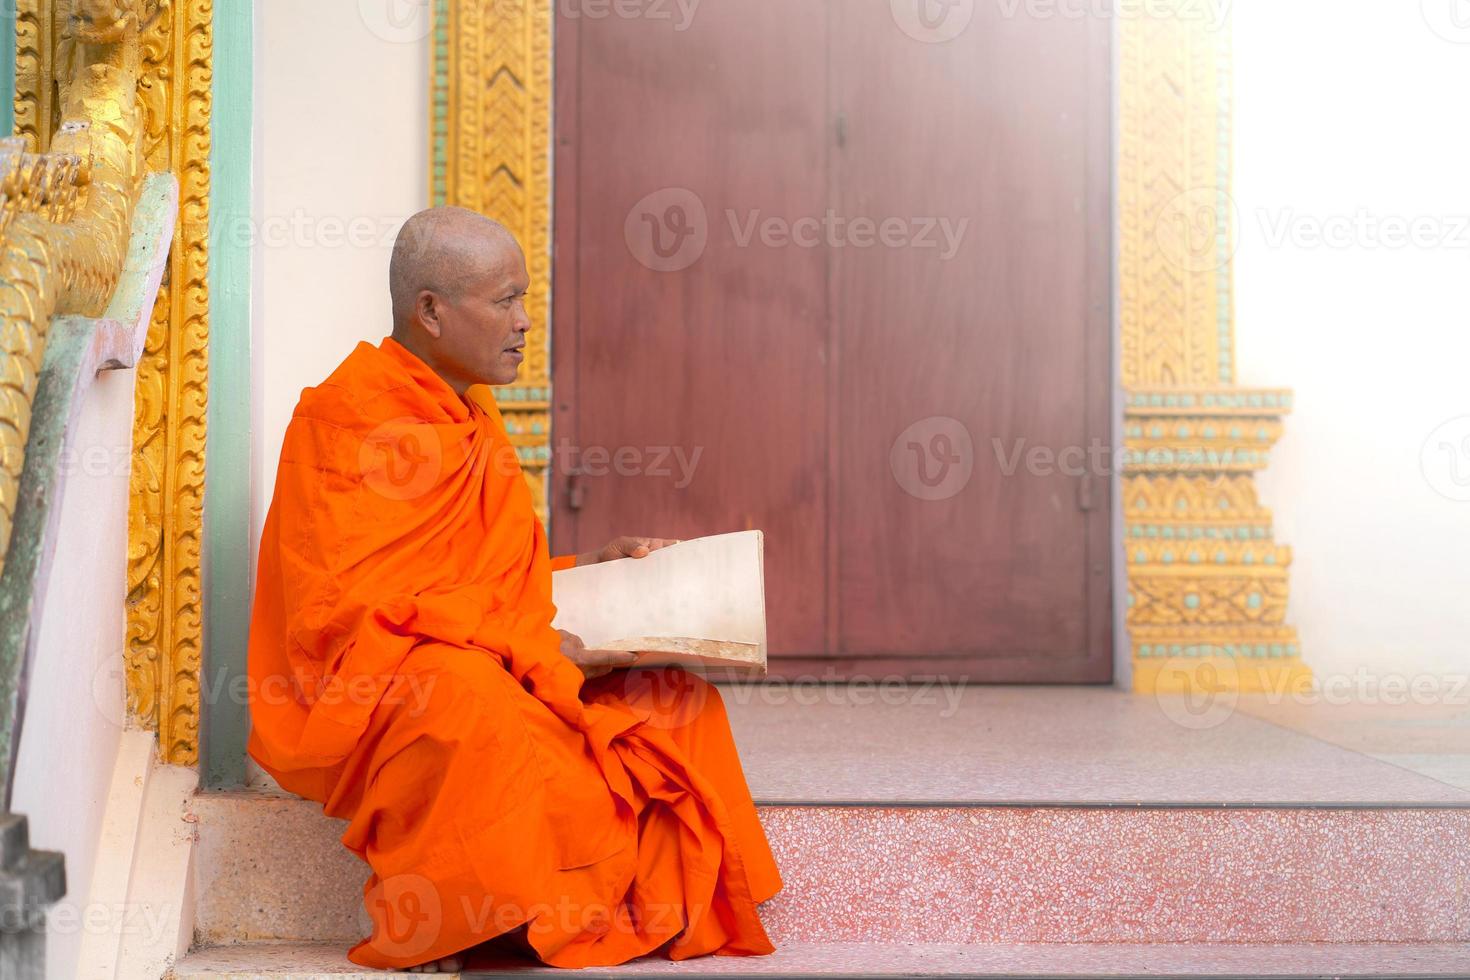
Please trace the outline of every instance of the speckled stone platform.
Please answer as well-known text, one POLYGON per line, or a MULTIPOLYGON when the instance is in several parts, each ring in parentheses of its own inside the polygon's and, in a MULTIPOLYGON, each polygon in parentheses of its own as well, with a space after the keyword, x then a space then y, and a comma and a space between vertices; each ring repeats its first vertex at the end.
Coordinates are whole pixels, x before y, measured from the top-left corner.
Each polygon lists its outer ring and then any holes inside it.
MULTIPOLYGON (((1376 715, 1372 744, 1361 743, 1357 717, 1252 702, 1202 720, 1169 701, 1099 688, 962 688, 905 691, 888 704, 851 689, 722 689, 740 751, 786 886, 760 913, 780 951, 775 957, 674 964, 658 961, 581 975, 1023 976, 1050 975, 1470 976, 1470 788, 1434 777, 1470 766, 1459 713, 1376 715)), ((339 844, 343 823, 324 819, 318 806, 265 788, 197 798, 197 936, 208 948, 180 967, 179 977, 356 977, 343 954, 365 931, 359 906, 367 869, 339 844), (256 945, 262 941, 326 945, 256 945)))
MULTIPOLYGON (((917 941, 935 943, 1105 942, 1470 942, 1470 810, 1455 808, 1230 809, 1087 807, 764 807, 760 810, 784 879, 784 890, 761 908, 771 936, 785 942, 917 941)), ((196 799, 199 826, 197 935, 209 944, 261 939, 354 941, 364 933, 359 911, 366 869, 337 844, 342 824, 324 819, 314 803, 239 794, 196 799)))
MULTIPOLYGON (((575 971, 577 978, 650 976, 695 978, 810 977, 896 978, 901 977, 1304 977, 1464 977, 1470 974, 1470 947, 1459 945, 1195 946, 1063 945, 939 945, 916 943, 823 945, 787 945, 769 957, 711 957, 679 962, 649 958, 616 967, 575 971)), ((283 980, 372 980, 416 974, 361 971, 347 962, 340 948, 324 945, 253 945, 202 950, 188 957, 172 974, 178 980, 283 980)), ((496 968, 478 969, 463 976, 567 975, 567 971, 508 961, 496 968)))
POLYGON ((1446 775, 1470 769, 1470 705, 1430 708, 1408 705, 1375 711, 1379 732, 1370 755, 1344 740, 1321 737, 1350 728, 1340 720, 1349 713, 1328 703, 1308 705, 1257 696, 1223 702, 1218 710, 1195 716, 1177 695, 1156 697, 1097 687, 914 686, 888 689, 746 684, 721 688, 752 792, 758 801, 776 803, 1032 803, 1365 804, 1470 803, 1470 787, 1446 775))

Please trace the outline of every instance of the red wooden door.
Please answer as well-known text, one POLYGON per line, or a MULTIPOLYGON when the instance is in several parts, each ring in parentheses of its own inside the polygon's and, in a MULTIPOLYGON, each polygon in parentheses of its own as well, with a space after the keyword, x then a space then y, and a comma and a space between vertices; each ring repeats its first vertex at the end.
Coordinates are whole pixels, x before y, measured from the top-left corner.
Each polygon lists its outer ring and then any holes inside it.
POLYGON ((1110 392, 1108 58, 1105 25, 1068 18, 1013 17, 979 4, 955 35, 936 39, 934 19, 906 19, 899 4, 805 0, 701 4, 683 30, 642 17, 564 18, 558 22, 557 209, 553 358, 556 399, 552 531, 557 550, 585 550, 620 532, 688 536, 754 527, 766 529, 773 671, 835 675, 943 672, 991 681, 1106 681, 1111 675, 1107 473, 1078 471, 1074 452, 1108 440, 1110 392), (1028 450, 1067 452, 1067 466, 1026 466, 1028 450))

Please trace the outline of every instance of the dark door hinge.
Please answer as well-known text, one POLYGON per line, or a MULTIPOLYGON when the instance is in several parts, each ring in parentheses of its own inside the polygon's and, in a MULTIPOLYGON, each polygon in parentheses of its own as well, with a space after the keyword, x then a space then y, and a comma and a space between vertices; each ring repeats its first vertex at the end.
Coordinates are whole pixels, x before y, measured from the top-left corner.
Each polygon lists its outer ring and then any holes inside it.
POLYGON ((570 510, 575 511, 581 510, 585 504, 586 490, 579 472, 574 471, 568 475, 567 484, 567 505, 570 510))

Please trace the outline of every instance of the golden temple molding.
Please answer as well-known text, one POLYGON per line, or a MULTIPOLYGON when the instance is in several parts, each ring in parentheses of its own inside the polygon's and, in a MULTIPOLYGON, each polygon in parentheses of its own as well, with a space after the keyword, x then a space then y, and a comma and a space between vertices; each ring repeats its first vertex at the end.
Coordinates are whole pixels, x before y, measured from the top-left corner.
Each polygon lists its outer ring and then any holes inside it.
POLYGON ((149 167, 173 172, 179 180, 179 217, 165 281, 157 299, 135 390, 134 452, 128 574, 129 598, 127 669, 130 709, 142 723, 157 730, 161 754, 172 764, 192 764, 198 759, 202 630, 201 544, 208 373, 208 270, 212 76, 212 0, 164 0, 164 12, 145 39, 145 73, 140 87, 147 122, 149 167))
POLYGON ((120 279, 145 170, 141 152, 142 123, 137 101, 141 60, 138 25, 149 9, 141 3, 124 18, 110 5, 100 16, 94 0, 66 0, 58 12, 38 0, 25 0, 18 9, 17 45, 24 75, 35 91, 16 93, 23 135, 0 148, 4 186, 4 248, 0 250, 0 329, 4 369, 0 390, 0 549, 8 549, 40 368, 52 316, 72 314, 93 317, 101 316, 120 279), (55 38, 55 47, 44 55, 35 49, 38 39, 55 38), (55 22, 69 25, 64 35, 52 30, 55 22), (43 66, 51 71, 43 80, 37 73, 43 66))
POLYGON ((1270 513, 1256 500, 1253 474, 1265 467, 1293 400, 1289 390, 1236 387, 1233 286, 1236 210, 1231 193, 1231 58, 1228 20, 1215 24, 1188 14, 1189 0, 1170 0, 1142 16, 1122 18, 1119 38, 1119 255, 1122 381, 1125 389, 1124 512, 1134 689, 1139 691, 1220 689, 1284 691, 1310 679, 1294 629, 1285 624, 1292 551, 1275 543, 1270 513))
POLYGON ((515 385, 494 390, 530 485, 537 511, 545 520, 550 446, 549 323, 551 286, 551 145, 553 4, 518 0, 435 0, 431 100, 431 203, 457 205, 483 213, 505 224, 524 246, 531 284, 526 308, 537 328, 531 332, 521 377, 515 385))
POLYGON ((44 150, 56 123, 69 115, 56 111, 52 85, 81 53, 62 27, 80 16, 83 22, 130 25, 129 53, 136 83, 107 93, 105 105, 133 123, 135 170, 173 171, 179 182, 180 210, 166 276, 156 303, 136 384, 128 563, 128 620, 126 670, 130 714, 141 724, 158 732, 161 755, 172 764, 194 763, 198 754, 201 632, 200 552, 207 392, 208 218, 213 3, 207 0, 20 0, 17 15, 16 130, 44 150))

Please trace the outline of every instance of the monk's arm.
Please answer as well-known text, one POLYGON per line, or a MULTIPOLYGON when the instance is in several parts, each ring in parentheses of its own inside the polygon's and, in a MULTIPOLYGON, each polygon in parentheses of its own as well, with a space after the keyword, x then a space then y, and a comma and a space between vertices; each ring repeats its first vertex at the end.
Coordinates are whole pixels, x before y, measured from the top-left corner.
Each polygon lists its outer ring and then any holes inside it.
POLYGON ((581 565, 586 565, 615 560, 627 557, 640 558, 645 557, 653 551, 674 544, 678 544, 678 540, 630 536, 623 536, 615 539, 599 551, 575 555, 552 557, 552 572, 581 565))

